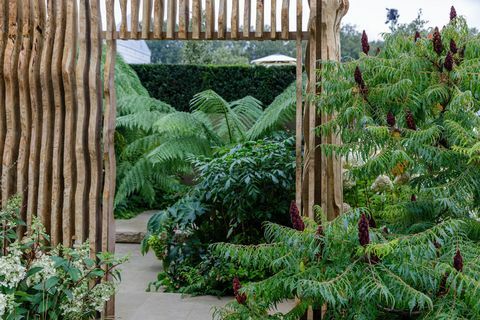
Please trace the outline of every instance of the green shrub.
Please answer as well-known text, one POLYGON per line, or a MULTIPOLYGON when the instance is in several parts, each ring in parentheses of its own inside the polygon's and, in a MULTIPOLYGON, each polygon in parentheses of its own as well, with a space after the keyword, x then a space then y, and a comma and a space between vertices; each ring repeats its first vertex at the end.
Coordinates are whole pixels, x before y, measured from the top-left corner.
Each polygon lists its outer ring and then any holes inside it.
POLYGON ((191 159, 199 178, 192 191, 172 206, 154 215, 148 223, 148 232, 142 244, 144 252, 153 249, 157 257, 163 261, 165 273, 161 274, 154 286, 164 286, 168 289, 197 294, 202 293, 220 294, 230 291, 228 276, 236 274, 247 280, 257 280, 264 274, 263 270, 251 271, 231 265, 223 265, 211 259, 208 249, 209 244, 219 241, 247 244, 263 242, 263 234, 260 226, 265 221, 272 221, 283 224, 288 224, 288 209, 290 202, 294 197, 295 179, 294 138, 277 137, 279 138, 247 142, 229 148, 219 149, 213 158, 191 159), (197 283, 195 279, 205 277, 204 281, 197 283))
POLYGON ((443 30, 434 29, 429 37, 399 34, 388 35, 381 54, 374 56, 361 55, 360 60, 347 63, 324 62, 320 71, 323 91, 317 98, 319 113, 337 116, 318 128, 318 134, 340 134, 344 145, 320 145, 328 155, 334 152, 348 160, 347 187, 346 199, 356 208, 332 221, 327 221, 320 209, 316 207, 317 223, 304 218, 305 230, 296 215, 297 230, 267 223, 265 236, 269 244, 254 246, 240 246, 232 244, 218 244, 213 247, 213 254, 226 262, 257 270, 268 270, 274 274, 261 282, 245 283, 237 294, 237 301, 217 311, 216 316, 222 319, 296 319, 309 307, 326 310, 327 319, 480 319, 480 270, 479 266, 480 246, 480 116, 480 84, 478 80, 480 69, 480 38, 471 34, 463 18, 453 16, 443 30), (269 316, 267 311, 281 301, 297 297, 299 303, 290 313, 269 316))
POLYGON ((184 65, 169 65, 154 64, 150 65, 131 65, 137 73, 142 83, 147 89, 151 96, 172 105, 178 111, 190 111, 190 102, 195 94, 207 90, 213 90, 227 101, 234 101, 247 96, 252 96, 267 106, 295 80, 295 67, 288 66, 284 67, 242 66, 206 66, 184 65))
POLYGON ((109 253, 99 253, 96 258, 92 259, 88 242, 72 248, 60 245, 54 248, 49 248, 48 237, 42 224, 35 217, 29 231, 29 235, 19 241, 16 228, 23 223, 19 219, 20 198, 12 198, 0 212, 0 235, 2 246, 2 253, 0 257, 0 317, 7 320, 28 319, 51 320, 63 319, 68 320, 80 320, 95 319, 99 312, 103 311, 104 305, 114 294, 120 278, 119 270, 114 269, 125 259, 117 260, 109 253), (112 275, 113 280, 106 280, 107 274, 112 275))

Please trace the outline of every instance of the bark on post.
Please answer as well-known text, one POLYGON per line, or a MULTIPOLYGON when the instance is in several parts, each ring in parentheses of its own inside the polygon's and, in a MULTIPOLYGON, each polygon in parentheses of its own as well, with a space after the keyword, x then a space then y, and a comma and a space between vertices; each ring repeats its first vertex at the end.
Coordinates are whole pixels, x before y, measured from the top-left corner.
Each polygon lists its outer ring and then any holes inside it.
POLYGON ((321 68, 321 60, 340 61, 340 22, 347 12, 349 7, 349 0, 309 0, 310 14, 309 27, 310 37, 307 50, 306 68, 308 77, 307 102, 304 121, 305 135, 304 187, 303 192, 304 214, 313 218, 313 204, 320 205, 330 221, 342 213, 343 201, 342 161, 334 156, 327 157, 317 145, 327 143, 341 144, 339 137, 333 134, 327 136, 317 137, 314 132, 316 126, 328 121, 331 117, 324 114, 321 115, 317 113, 314 97, 321 91, 321 86, 317 85, 322 80, 318 78, 316 70, 321 68))

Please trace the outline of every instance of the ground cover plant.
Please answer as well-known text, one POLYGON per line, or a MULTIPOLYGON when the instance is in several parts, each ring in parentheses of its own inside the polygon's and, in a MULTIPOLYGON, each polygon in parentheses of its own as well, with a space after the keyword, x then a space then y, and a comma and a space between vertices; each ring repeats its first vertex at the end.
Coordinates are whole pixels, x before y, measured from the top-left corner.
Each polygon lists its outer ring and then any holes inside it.
POLYGON ((480 119, 478 115, 480 108, 480 39, 471 33, 464 19, 452 9, 449 23, 442 29, 435 28, 426 33, 407 34, 400 32, 387 36, 383 50, 379 53, 371 53, 366 33, 362 40, 364 54, 356 61, 345 63, 324 62, 321 72, 323 92, 317 97, 319 111, 336 115, 335 119, 319 127, 318 134, 334 132, 342 137, 344 146, 320 145, 328 154, 333 152, 346 160, 346 198, 354 208, 333 221, 326 221, 320 209, 316 207, 317 221, 300 218, 295 203, 291 210, 293 229, 268 222, 265 226, 265 234, 268 244, 245 246, 224 243, 213 246, 214 256, 252 270, 268 270, 273 275, 261 281, 247 283, 235 278, 233 284, 236 300, 225 308, 217 310, 215 316, 220 319, 295 319, 304 314, 308 306, 324 311, 327 319, 475 319, 480 318, 480 220, 480 119), (298 305, 287 314, 268 314, 269 310, 282 300, 298 298, 298 305))
POLYGON ((95 257, 91 257, 89 244, 85 243, 71 248, 60 245, 54 248, 49 247, 48 237, 42 224, 35 218, 30 228, 28 236, 19 239, 17 229, 25 225, 19 219, 20 198, 12 198, 0 212, 0 241, 1 245, 0 268, 0 318, 9 320, 32 319, 49 320, 62 319, 71 320, 96 319, 99 313, 103 311, 105 304, 114 294, 119 281, 120 272, 115 268, 125 260, 117 259, 110 253, 100 253, 95 257), (107 281, 107 274, 111 276, 107 281))

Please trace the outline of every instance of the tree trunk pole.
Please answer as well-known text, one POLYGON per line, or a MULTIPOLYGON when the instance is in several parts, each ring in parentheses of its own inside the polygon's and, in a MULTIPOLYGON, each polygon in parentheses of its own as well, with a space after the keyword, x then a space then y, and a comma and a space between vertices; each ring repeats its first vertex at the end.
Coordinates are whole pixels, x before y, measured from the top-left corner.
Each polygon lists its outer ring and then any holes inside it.
POLYGON ((340 138, 335 134, 320 136, 315 135, 315 128, 331 120, 332 116, 318 113, 315 98, 321 91, 321 80, 316 71, 321 68, 321 61, 340 61, 340 22, 347 12, 349 7, 349 0, 309 0, 310 16, 308 25, 310 36, 306 52, 306 70, 308 78, 307 95, 304 117, 305 156, 304 160, 303 209, 304 215, 314 218, 313 205, 320 205, 329 221, 342 214, 343 200, 342 161, 333 155, 327 157, 318 145, 325 144, 341 144, 340 138))
MULTIPOLYGON (((334 155, 328 156, 321 151, 320 144, 341 144, 340 137, 334 134, 318 136, 315 133, 315 128, 332 119, 332 115, 318 114, 315 97, 322 92, 321 79, 316 71, 322 67, 321 61, 340 61, 340 22, 347 12, 349 7, 349 0, 309 0, 310 10, 310 15, 308 27, 309 34, 309 40, 306 51, 306 70, 308 78, 304 117, 304 163, 302 196, 303 214, 311 218, 315 218, 313 209, 313 205, 319 205, 322 209, 328 220, 333 220, 343 212, 343 193, 342 160, 334 155)), ((302 319, 314 320, 321 319, 325 313, 327 305, 312 307, 302 319)))

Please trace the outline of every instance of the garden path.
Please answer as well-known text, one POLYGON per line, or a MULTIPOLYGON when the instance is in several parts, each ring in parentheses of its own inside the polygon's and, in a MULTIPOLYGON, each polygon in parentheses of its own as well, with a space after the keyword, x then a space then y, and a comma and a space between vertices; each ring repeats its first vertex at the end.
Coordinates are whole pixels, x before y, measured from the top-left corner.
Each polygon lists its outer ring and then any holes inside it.
MULTIPOLYGON (((231 301, 232 297, 219 298, 211 296, 190 297, 179 294, 159 292, 146 292, 147 285, 156 278, 161 269, 160 261, 151 252, 144 256, 140 253, 140 243, 118 243, 122 242, 136 242, 143 237, 149 217, 154 213, 150 210, 130 220, 116 220, 116 231, 117 235, 116 252, 118 256, 128 255, 130 258, 128 262, 121 266, 122 274, 122 281, 115 299, 116 319, 121 320, 212 320, 213 307, 222 306, 231 301)), ((286 311, 291 309, 294 301, 279 304, 278 311, 286 311)))
POLYGON ((228 302, 232 298, 225 298, 219 299, 215 297, 208 296, 198 297, 186 297, 182 298, 182 295, 169 293, 157 292, 145 292, 148 283, 155 279, 157 274, 161 270, 159 261, 150 253, 145 256, 141 255, 138 244, 123 244, 117 243, 116 248, 116 253, 121 256, 130 255, 130 260, 122 268, 122 282, 116 297, 116 319, 123 320, 208 320, 212 319, 212 308, 215 306, 221 306, 228 302))

